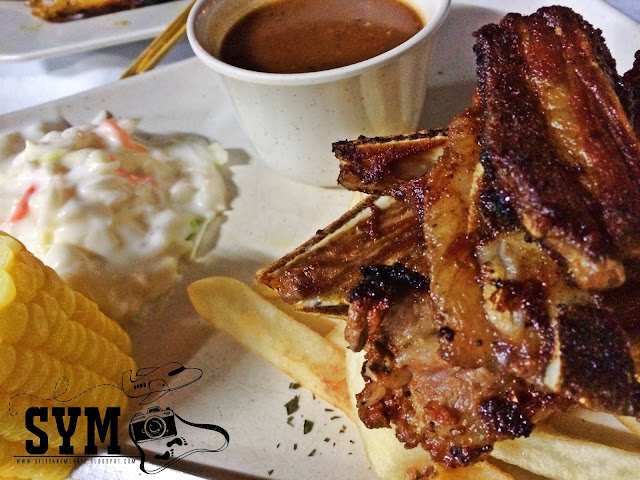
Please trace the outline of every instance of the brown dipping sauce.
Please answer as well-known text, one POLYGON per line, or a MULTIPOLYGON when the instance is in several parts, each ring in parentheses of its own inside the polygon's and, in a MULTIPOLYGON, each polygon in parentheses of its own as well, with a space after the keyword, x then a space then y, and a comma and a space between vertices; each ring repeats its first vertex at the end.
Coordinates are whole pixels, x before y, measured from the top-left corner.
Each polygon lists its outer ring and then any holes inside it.
POLYGON ((271 73, 301 73, 325 70, 353 64, 381 54, 403 43, 422 29, 424 25, 421 18, 413 9, 397 0, 277 0, 263 5, 252 11, 235 24, 223 40, 219 58, 228 64, 250 70, 271 73))

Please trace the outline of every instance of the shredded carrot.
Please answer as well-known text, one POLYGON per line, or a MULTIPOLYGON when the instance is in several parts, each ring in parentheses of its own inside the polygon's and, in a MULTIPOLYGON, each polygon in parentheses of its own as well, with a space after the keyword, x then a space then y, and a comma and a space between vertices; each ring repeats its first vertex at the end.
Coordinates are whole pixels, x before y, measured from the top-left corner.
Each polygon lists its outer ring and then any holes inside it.
POLYGON ((29 201, 36 189, 35 185, 31 185, 23 194, 14 207, 9 217, 6 222, 11 223, 16 222, 22 219, 28 214, 29 210, 29 201))
POLYGON ((114 119, 107 119, 102 122, 99 127, 104 128, 107 132, 116 136, 123 146, 125 148, 134 152, 145 153, 150 151, 147 147, 132 139, 130 135, 118 125, 114 119))
POLYGON ((130 181, 132 184, 139 185, 150 183, 154 185, 157 183, 154 177, 150 175, 140 174, 127 169, 123 166, 119 166, 116 170, 116 173, 130 181))

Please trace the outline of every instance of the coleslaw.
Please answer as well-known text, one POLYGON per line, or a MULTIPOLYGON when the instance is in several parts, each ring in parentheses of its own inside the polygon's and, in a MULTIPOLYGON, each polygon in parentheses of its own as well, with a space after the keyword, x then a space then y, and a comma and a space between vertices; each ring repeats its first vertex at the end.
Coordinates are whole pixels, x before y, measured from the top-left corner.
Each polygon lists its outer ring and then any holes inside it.
POLYGON ((137 313, 143 305, 170 289, 180 277, 180 265, 197 257, 206 230, 213 227, 226 208, 227 193, 221 168, 227 160, 227 152, 218 144, 200 136, 188 134, 148 134, 137 130, 137 120, 115 119, 104 113, 94 124, 79 126, 39 124, 23 132, 5 134, 0 137, 0 229, 18 238, 37 256, 64 278, 76 289, 98 303, 103 311, 114 318, 122 318, 137 313))

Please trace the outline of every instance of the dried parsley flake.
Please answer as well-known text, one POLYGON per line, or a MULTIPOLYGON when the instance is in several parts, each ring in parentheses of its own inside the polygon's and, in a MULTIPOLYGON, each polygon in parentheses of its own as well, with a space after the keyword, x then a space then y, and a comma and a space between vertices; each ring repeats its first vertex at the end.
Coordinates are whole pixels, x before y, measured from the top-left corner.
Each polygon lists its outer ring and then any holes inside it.
POLYGON ((287 415, 291 415, 299 409, 299 395, 294 396, 290 401, 285 404, 286 412, 287 410, 287 415))
POLYGON ((313 428, 314 424, 314 422, 309 420, 304 419, 303 433, 305 434, 309 433, 313 428))

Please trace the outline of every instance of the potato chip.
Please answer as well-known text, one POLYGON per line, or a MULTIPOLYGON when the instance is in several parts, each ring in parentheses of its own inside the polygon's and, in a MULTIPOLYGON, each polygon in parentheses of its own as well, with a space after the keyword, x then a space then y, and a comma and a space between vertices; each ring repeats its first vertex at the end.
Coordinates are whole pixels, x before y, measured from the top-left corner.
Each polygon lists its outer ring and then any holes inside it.
POLYGON ((633 417, 623 416, 619 416, 618 419, 626 428, 636 436, 640 436, 640 422, 633 417))
POLYGON ((520 438, 499 442, 494 445, 493 456, 507 463, 513 464, 536 474, 560 480, 601 480, 607 478, 619 480, 638 479, 640 470, 640 454, 598 443, 572 437, 562 434, 547 426, 539 425, 528 438, 520 438))

